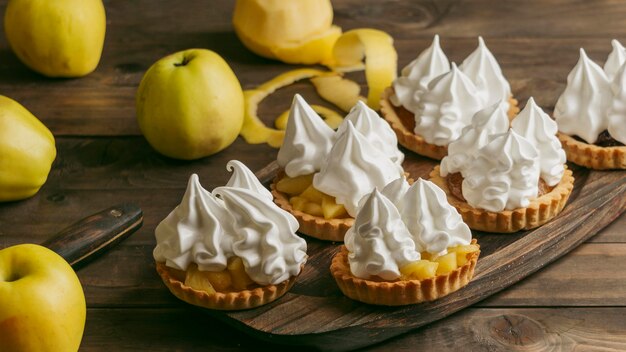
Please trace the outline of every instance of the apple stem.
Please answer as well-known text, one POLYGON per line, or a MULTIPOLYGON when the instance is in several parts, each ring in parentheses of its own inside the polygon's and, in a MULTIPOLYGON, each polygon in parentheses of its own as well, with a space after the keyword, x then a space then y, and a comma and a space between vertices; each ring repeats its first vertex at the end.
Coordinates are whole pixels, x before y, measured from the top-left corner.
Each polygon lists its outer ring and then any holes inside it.
POLYGON ((174 63, 174 66, 178 67, 183 66, 184 66, 188 63, 189 63, 190 60, 191 59, 186 56, 183 56, 183 61, 179 63, 174 63))

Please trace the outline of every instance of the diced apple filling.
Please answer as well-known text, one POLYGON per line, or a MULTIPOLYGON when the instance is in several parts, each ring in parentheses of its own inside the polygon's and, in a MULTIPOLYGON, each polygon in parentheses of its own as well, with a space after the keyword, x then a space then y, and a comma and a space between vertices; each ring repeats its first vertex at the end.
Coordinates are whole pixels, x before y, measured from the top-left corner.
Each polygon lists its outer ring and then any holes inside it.
POLYGON ((439 275, 445 275, 466 264, 472 253, 479 251, 479 245, 471 244, 469 245, 462 245, 448 248, 448 253, 441 256, 435 256, 427 252, 421 252, 422 259, 408 264, 400 268, 401 280, 424 280, 439 275))
POLYGON ((185 285, 200 291, 204 291, 210 294, 214 294, 217 292, 228 292, 245 290, 255 283, 247 274, 244 267, 243 262, 240 257, 234 257, 229 259, 226 269, 218 272, 210 271, 202 271, 194 264, 189 266, 186 274, 185 285))
POLYGON ((285 193, 290 196, 289 201, 294 209, 315 216, 323 217, 326 219, 344 218, 348 216, 345 208, 342 204, 337 204, 335 198, 331 196, 319 191, 313 187, 312 182, 313 175, 306 175, 292 178, 285 177, 278 181, 276 185, 276 189, 281 192, 285 193))

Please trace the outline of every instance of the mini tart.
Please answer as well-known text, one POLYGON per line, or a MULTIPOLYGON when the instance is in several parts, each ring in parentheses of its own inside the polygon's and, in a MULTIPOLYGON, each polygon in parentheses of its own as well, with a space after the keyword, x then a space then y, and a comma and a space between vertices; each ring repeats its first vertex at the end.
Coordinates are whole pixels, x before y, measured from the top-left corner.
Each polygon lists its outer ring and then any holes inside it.
POLYGON ((557 135, 566 153, 568 161, 584 167, 598 170, 617 169, 626 169, 626 146, 622 146, 604 147, 579 141, 571 136, 558 132, 557 135))
POLYGON ((270 186, 271 192, 274 197, 274 202, 283 209, 291 213, 298 221, 300 226, 298 231, 309 236, 322 240, 339 242, 343 242, 345 233, 354 223, 354 218, 325 219, 324 217, 316 216, 294 209, 289 201, 288 196, 276 189, 276 185, 285 175, 284 171, 280 171, 270 186))
POLYGON ((552 219, 562 211, 572 191, 574 183, 574 178, 571 170, 566 169, 559 183, 549 192, 531 201, 529 206, 525 208, 519 208, 512 210, 506 210, 499 212, 493 212, 472 207, 467 202, 463 201, 452 195, 445 178, 440 175, 439 165, 430 172, 430 180, 446 192, 449 203, 458 210, 462 217, 464 222, 472 229, 482 231, 498 233, 510 233, 519 231, 532 229, 540 226, 552 219))
MULTIPOLYGON (((458 290, 469 283, 474 275, 474 270, 481 251, 469 253, 467 262, 449 273, 422 280, 376 281, 355 277, 351 272, 348 260, 348 249, 342 244, 340 251, 333 257, 330 269, 332 275, 335 279, 341 291, 348 297, 355 300, 370 304, 390 306, 395 306, 412 304, 436 300, 458 290)), ((476 240, 472 239, 471 244, 476 244, 476 240)))
POLYGON ((287 280, 277 285, 260 286, 255 288, 240 291, 223 293, 219 292, 212 294, 198 290, 184 284, 185 271, 174 269, 166 266, 164 262, 156 262, 156 269, 165 284, 173 295, 187 303, 205 308, 219 310, 241 310, 253 308, 269 303, 281 297, 292 287, 296 280, 297 276, 291 277, 287 280))
MULTIPOLYGON (((447 146, 439 146, 428 143, 420 136, 415 134, 410 126, 407 122, 414 121, 414 115, 404 108, 397 108, 391 103, 390 98, 394 93, 393 88, 389 86, 383 93, 382 98, 380 103, 381 107, 381 112, 384 118, 390 125, 396 134, 400 145, 418 154, 429 157, 433 159, 440 160, 447 155, 447 146)), ((512 97, 509 99, 510 107, 508 113, 509 119, 515 117, 520 110, 518 106, 518 101, 512 97)))

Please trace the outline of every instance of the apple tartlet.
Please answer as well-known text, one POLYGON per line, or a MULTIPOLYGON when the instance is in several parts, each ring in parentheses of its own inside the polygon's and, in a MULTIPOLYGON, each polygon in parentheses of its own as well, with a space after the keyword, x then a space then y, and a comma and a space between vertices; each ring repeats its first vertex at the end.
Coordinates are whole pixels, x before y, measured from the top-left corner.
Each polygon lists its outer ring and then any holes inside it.
POLYGON ((375 187, 381 188, 394 180, 405 177, 401 166, 404 156, 398 149, 395 135, 388 125, 375 112, 362 102, 358 102, 351 110, 336 132, 326 125, 301 96, 295 95, 290 112, 283 144, 278 153, 278 164, 283 168, 271 186, 276 204, 293 214, 298 219, 301 233, 319 239, 333 241, 343 241, 344 235, 353 224, 359 201, 375 187))
POLYGON ((331 261, 330 271, 342 292, 349 298, 370 304, 392 306, 412 304, 435 300, 458 290, 470 282, 481 250, 473 238, 470 230, 454 207, 448 204, 445 193, 431 182, 419 179, 412 185, 399 186, 400 180, 379 192, 377 188, 368 196, 359 210, 353 227, 346 233, 345 243, 331 261), (391 199, 402 200, 398 204, 391 199))
POLYGON ((626 67, 624 63, 626 51, 617 40, 613 40, 613 50, 610 54, 603 69, 586 56, 584 49, 580 48, 580 60, 568 75, 566 89, 559 98, 555 107, 554 115, 559 129, 558 137, 567 155, 567 160, 584 167, 601 170, 610 169, 626 169, 626 67))
POLYGON ((403 69, 400 76, 384 91, 381 101, 381 112, 396 134, 400 145, 418 154, 439 160, 446 156, 448 145, 459 137, 463 128, 470 123, 473 115, 482 108, 504 101, 510 119, 519 112, 517 100, 513 98, 509 84, 503 75, 500 67, 493 55, 486 46, 483 39, 479 36, 477 49, 467 57, 459 67, 449 61, 439 44, 439 37, 436 35, 431 46, 424 51, 403 69))
POLYGON ((472 229, 491 232, 506 233, 538 227, 555 217, 563 209, 572 191, 574 178, 565 165, 565 154, 556 136, 556 124, 530 97, 525 107, 510 125, 501 103, 479 111, 473 118, 471 124, 464 129, 460 138, 450 144, 449 153, 430 174, 430 179, 446 192, 449 201, 461 214, 464 220, 472 229))
POLYGON ((205 308, 221 310, 237 310, 253 308, 274 301, 283 295, 291 288, 306 262, 306 242, 295 234, 299 224, 291 214, 281 209, 273 203, 271 193, 263 187, 255 176, 244 164, 233 160, 228 163, 228 168, 234 168, 232 177, 226 186, 218 187, 210 193, 200 185, 197 174, 192 175, 182 202, 157 227, 155 231, 157 242, 154 253, 157 271, 172 294, 185 302, 205 308))

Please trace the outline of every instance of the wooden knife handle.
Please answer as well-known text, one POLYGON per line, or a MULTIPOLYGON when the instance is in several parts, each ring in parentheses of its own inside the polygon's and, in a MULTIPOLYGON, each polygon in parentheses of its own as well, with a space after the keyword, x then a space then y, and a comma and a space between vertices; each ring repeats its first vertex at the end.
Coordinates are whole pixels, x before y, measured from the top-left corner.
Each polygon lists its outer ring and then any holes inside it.
POLYGON ((137 205, 127 203, 118 205, 89 216, 69 226, 42 244, 60 255, 76 269, 82 265, 110 248, 127 237, 141 227, 143 222, 143 212, 137 205))

